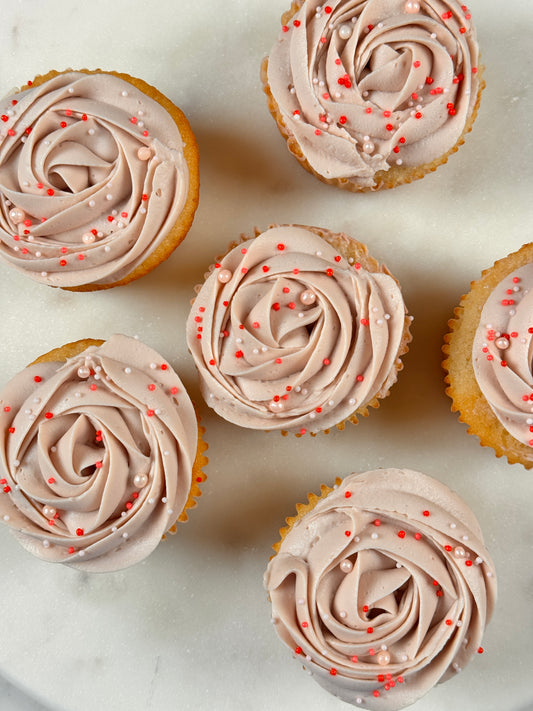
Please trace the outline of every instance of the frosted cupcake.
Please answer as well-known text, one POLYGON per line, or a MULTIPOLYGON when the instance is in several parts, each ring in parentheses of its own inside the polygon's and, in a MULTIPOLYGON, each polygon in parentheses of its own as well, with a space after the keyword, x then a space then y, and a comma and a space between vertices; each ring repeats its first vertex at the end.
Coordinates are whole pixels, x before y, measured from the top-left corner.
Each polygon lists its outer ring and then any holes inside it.
POLYGON ((202 393, 208 405, 228 421, 247 428, 290 432, 298 435, 323 431, 335 426, 342 429, 346 420, 355 423, 388 394, 402 366, 400 357, 408 350, 410 322, 398 283, 385 267, 369 256, 365 246, 344 234, 312 227, 285 225, 272 227, 252 238, 245 238, 217 262, 198 291, 187 324, 187 342, 199 372, 202 393))
POLYGON ((298 515, 288 519, 265 575, 265 585, 271 598, 275 631, 317 682, 329 692, 356 707, 378 711, 394 711, 414 703, 436 684, 452 678, 483 650, 480 640, 492 613, 496 596, 496 577, 476 517, 460 497, 438 481, 411 470, 385 469, 350 475, 332 489, 323 485, 321 496, 309 495, 309 503, 297 506, 298 515))
POLYGON ((263 63, 261 75, 270 110, 291 152, 306 169, 324 182, 353 191, 364 191, 388 188, 420 178, 444 162, 463 143, 475 120, 483 87, 476 34, 469 10, 455 0, 446 0, 436 3, 429 0, 335 0, 327 4, 320 0, 296 0, 282 18, 282 30, 269 56, 263 63))
POLYGON ((20 91, 0 101, 0 259, 19 271, 44 284, 76 290, 93 290, 122 285, 145 274, 169 256, 189 231, 199 201, 198 153, 195 139, 185 115, 161 93, 143 81, 125 74, 83 70, 39 76, 20 91))
POLYGON ((533 243, 528 243, 516 252, 497 262, 483 273, 479 280, 472 282, 470 292, 463 296, 453 319, 449 321, 450 333, 446 335, 443 350, 446 356, 443 365, 446 371, 447 392, 452 400, 452 410, 460 412, 460 420, 468 424, 468 432, 479 437, 481 444, 492 448, 498 457, 505 456, 510 463, 520 463, 528 469, 533 467, 533 375, 531 365, 531 350, 533 342, 533 243))
POLYGON ((137 340, 117 334, 105 342, 89 340, 68 344, 43 356, 15 376, 0 393, 0 518, 12 531, 24 548, 41 559, 65 564, 92 572, 108 572, 131 566, 148 556, 177 521, 187 520, 186 511, 200 494, 199 483, 205 479, 201 467, 208 461, 192 403, 177 374, 157 352, 137 340))

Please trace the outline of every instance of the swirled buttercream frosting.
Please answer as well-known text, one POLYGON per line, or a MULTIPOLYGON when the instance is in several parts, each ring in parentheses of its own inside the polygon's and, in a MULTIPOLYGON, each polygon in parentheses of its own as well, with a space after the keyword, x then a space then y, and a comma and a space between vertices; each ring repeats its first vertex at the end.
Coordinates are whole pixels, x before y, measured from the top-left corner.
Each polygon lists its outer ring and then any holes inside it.
POLYGON ((469 9, 455 0, 337 0, 325 3, 321 0, 297 0, 287 15, 280 35, 268 58, 268 65, 263 80, 273 102, 271 109, 292 150, 318 177, 360 189, 381 187, 375 176, 394 168, 404 172, 402 182, 413 168, 444 161, 449 153, 455 150, 463 134, 470 129, 480 89, 477 40, 469 9))
POLYGON ((97 572, 117 570, 134 564, 151 553, 182 512, 188 500, 198 437, 197 422, 193 406, 178 376, 157 352, 135 339, 117 334, 99 346, 92 346, 63 362, 36 362, 16 375, 0 392, 0 517, 10 528, 24 547, 39 558, 97 572))
POLYGON ((393 277, 368 256, 363 245, 343 235, 308 227, 274 226, 234 247, 216 264, 199 291, 187 323, 188 345, 200 374, 202 393, 208 404, 225 419, 247 428, 285 431, 297 434, 312 433, 337 425, 356 413, 367 414, 367 406, 377 406, 377 398, 387 395, 402 365, 398 356, 406 350, 408 318, 399 286, 393 277), (349 256, 351 250, 361 261, 349 256))
POLYGON ((190 227, 194 211, 189 215, 190 201, 196 199, 185 154, 185 142, 195 142, 182 113, 157 91, 139 80, 109 73, 65 72, 0 101, 0 259, 37 281, 53 286, 77 288, 89 285, 98 288, 115 285, 127 277, 136 278, 167 256, 184 235, 175 231, 185 209, 190 227), (137 87, 137 85, 156 95, 162 104, 137 87), (179 132, 188 129, 186 140, 179 132), (169 237, 172 230, 178 240, 169 237))
POLYGON ((393 711, 414 703, 434 685, 455 675, 479 652, 481 639, 495 602, 497 580, 475 515, 457 495, 438 481, 411 470, 385 469, 349 476, 323 498, 314 497, 296 519, 289 519, 276 555, 271 560, 264 579, 271 601, 276 632, 321 686, 350 704, 377 711, 393 711))
POLYGON ((529 263, 509 273, 490 293, 483 307, 473 343, 472 360, 476 381, 483 395, 494 413, 507 432, 524 445, 533 447, 533 377, 531 359, 531 352, 533 344, 533 264, 529 263))

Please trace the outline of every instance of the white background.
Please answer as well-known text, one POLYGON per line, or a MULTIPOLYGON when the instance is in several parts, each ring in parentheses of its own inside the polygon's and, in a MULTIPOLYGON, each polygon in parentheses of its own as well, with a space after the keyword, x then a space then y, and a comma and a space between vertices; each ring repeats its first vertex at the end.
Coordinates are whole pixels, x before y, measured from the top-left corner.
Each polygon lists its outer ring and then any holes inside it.
MULTIPOLYGON (((38 561, 22 550, 6 530, 0 530, 0 672, 55 711, 129 710, 134 711, 339 711, 350 708, 327 694, 309 678, 275 636, 261 579, 280 525, 309 492, 350 472, 388 466, 417 468, 455 488, 477 513, 499 575, 500 598, 483 643, 486 650, 463 672, 413 706, 413 711, 525 711, 533 707, 530 673, 533 662, 531 565, 533 474, 518 465, 511 466, 481 447, 451 412, 440 365, 442 339, 459 298, 485 267, 532 239, 532 88, 531 4, 521 0, 471 0, 470 7, 478 29, 487 83, 479 117, 465 144, 439 171, 416 183, 378 194, 355 195, 324 185, 303 170, 289 154, 269 114, 259 80, 259 65, 277 36, 287 0, 158 0, 157 4, 143 0, 27 0, 3 4, 0 31, 0 95, 53 68, 109 68, 139 76, 166 93, 188 115, 200 145, 201 195, 196 220, 187 238, 167 262, 135 284, 106 292, 77 294, 41 286, 0 264, 0 387, 36 356, 64 343, 85 337, 106 338, 116 331, 138 336, 172 362, 198 404, 210 447, 204 496, 188 521, 145 562, 125 572, 96 577, 38 561), (241 430, 212 416, 201 400, 183 334, 189 301, 208 264, 239 234, 273 222, 303 223, 343 231, 367 243, 374 257, 386 262, 401 283, 414 322, 412 347, 392 395, 366 420, 341 432, 299 439, 241 430)), ((4 690, 0 707, 9 711, 33 709, 33 703, 4 690)))

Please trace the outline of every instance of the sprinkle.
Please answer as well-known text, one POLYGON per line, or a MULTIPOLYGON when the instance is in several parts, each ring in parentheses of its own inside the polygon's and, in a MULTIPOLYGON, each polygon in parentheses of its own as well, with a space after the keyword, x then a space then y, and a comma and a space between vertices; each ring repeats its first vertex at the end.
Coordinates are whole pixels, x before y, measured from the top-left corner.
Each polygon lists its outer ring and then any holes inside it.
POLYGON ((406 534, 404 530, 400 530, 397 535, 401 538, 403 539, 404 538, 406 534))
POLYGON ((84 529, 80 528, 77 528, 76 531, 76 535, 81 537, 82 536, 84 535, 84 529))

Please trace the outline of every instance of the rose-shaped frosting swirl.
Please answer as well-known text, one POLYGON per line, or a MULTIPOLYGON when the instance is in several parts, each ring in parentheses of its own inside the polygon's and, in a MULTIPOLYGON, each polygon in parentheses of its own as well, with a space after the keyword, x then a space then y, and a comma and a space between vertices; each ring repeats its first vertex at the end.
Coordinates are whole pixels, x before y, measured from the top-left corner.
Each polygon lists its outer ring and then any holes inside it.
POLYGON ((411 704, 436 684, 460 670, 480 648, 481 637, 492 612, 496 593, 496 577, 477 522, 467 505, 444 485, 420 473, 407 470, 387 469, 349 476, 289 528, 267 570, 264 582, 271 598, 276 631, 323 687, 349 703, 378 711, 399 709, 411 704))
POLYGON ((90 284, 112 284, 130 274, 156 250, 180 216, 188 196, 189 170, 184 155, 182 137, 173 117, 157 102, 128 82, 113 74, 67 72, 2 101, 0 129, 0 258, 36 280, 53 286, 74 287, 90 284))
POLYGON ((117 334, 99 347, 92 346, 64 363, 40 362, 26 368, 12 379, 0 394, 0 518, 10 526, 24 547, 44 560, 65 563, 91 571, 107 571, 127 567, 147 556, 180 515, 188 499, 197 444, 197 422, 192 404, 177 375, 157 352, 135 339, 117 334))
MULTIPOLYGON (((359 263, 351 264, 334 246, 309 228, 294 226, 276 226, 234 248, 217 264, 199 292, 188 320, 187 331, 188 344, 199 371, 203 394, 208 404, 229 421, 250 428, 299 432, 323 430, 340 423, 379 395, 386 394, 400 367, 398 359, 406 320, 405 308, 398 284, 385 270, 368 271, 359 263)), ((348 242, 355 243, 344 235, 333 235, 348 242)))
POLYGON ((268 59, 267 81, 288 133, 294 137, 305 159, 313 170, 325 179, 348 179, 361 187, 373 187, 375 173, 397 165, 412 167, 430 163, 447 153, 457 144, 475 107, 478 91, 478 46, 469 11, 455 0, 337 0, 325 4, 320 0, 306 0, 295 4, 300 9, 285 26, 268 59))
POLYGON ((475 376, 479 387, 494 413, 505 429, 517 440, 533 448, 533 383, 532 360, 533 336, 533 264, 529 263, 508 274, 490 294, 484 305, 473 341, 472 360, 475 376))

